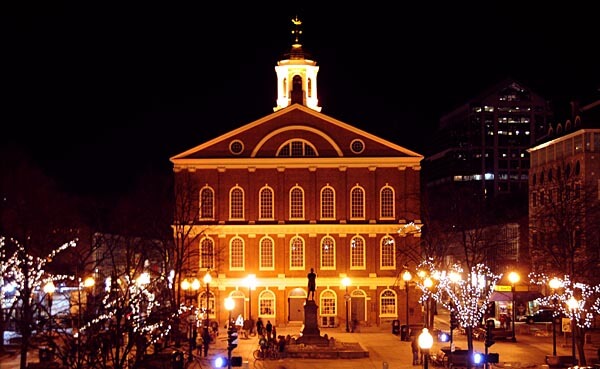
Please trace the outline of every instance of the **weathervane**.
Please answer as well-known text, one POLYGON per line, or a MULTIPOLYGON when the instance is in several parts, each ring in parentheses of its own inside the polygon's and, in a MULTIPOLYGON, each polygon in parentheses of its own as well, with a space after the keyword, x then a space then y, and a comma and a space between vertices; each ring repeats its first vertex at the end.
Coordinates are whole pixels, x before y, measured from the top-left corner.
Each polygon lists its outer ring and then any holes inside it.
POLYGON ((296 16, 291 20, 295 27, 294 28, 292 31, 292 33, 294 36, 295 43, 298 44, 299 42, 299 37, 302 33, 302 31, 300 28, 301 24, 302 26, 302 21, 297 17, 299 16, 296 16))

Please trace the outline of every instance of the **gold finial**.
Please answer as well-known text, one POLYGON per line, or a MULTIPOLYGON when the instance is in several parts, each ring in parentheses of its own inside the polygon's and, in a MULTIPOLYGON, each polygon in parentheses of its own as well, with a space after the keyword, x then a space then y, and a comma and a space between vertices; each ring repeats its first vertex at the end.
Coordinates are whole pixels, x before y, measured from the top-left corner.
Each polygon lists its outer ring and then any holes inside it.
POLYGON ((299 38, 302 33, 302 31, 300 28, 301 24, 302 26, 302 21, 297 17, 299 16, 296 16, 291 20, 295 27, 294 28, 292 31, 292 35, 294 35, 294 41, 297 45, 299 42, 299 38))

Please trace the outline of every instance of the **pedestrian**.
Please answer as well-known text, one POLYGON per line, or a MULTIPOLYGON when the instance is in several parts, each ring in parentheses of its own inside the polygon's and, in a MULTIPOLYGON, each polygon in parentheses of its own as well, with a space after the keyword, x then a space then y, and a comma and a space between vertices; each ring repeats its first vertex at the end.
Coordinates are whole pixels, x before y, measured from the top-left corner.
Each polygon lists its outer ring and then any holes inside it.
POLYGON ((271 341, 272 337, 273 326, 269 319, 265 327, 266 331, 266 335, 267 341, 271 341))
POLYGON ((258 336, 262 336, 263 334, 264 324, 261 317, 259 317, 257 322, 256 325, 257 332, 258 336))
POLYGON ((205 327, 202 332, 202 339, 203 343, 204 357, 207 357, 208 355, 208 351, 211 340, 211 336, 208 327, 205 327))
POLYGON ((416 335, 412 335, 411 338, 411 347, 413 360, 412 365, 418 365, 420 364, 419 359, 419 349, 417 340, 416 335))

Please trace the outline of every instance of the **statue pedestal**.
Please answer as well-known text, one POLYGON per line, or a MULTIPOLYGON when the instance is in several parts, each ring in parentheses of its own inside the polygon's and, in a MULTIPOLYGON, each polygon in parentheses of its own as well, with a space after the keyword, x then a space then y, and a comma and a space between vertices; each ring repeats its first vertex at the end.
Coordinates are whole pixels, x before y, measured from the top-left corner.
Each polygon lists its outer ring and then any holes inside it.
POLYGON ((318 307, 314 300, 306 300, 304 307, 304 327, 302 331, 301 330, 302 336, 296 341, 299 343, 315 345, 328 345, 328 339, 320 336, 320 331, 318 327, 317 314, 318 307))

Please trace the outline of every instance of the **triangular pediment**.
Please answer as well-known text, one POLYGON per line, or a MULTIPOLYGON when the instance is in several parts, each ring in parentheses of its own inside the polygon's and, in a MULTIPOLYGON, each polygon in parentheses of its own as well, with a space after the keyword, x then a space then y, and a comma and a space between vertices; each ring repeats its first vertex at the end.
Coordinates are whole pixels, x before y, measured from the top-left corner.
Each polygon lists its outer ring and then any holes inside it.
POLYGON ((174 156, 170 159, 174 164, 199 160, 219 159, 223 160, 258 159, 298 159, 294 157, 282 157, 279 153, 283 146, 292 141, 304 142, 313 149, 315 159, 336 158, 347 158, 367 160, 371 158, 402 158, 420 161, 424 156, 331 117, 299 104, 294 104, 215 138, 174 156))

